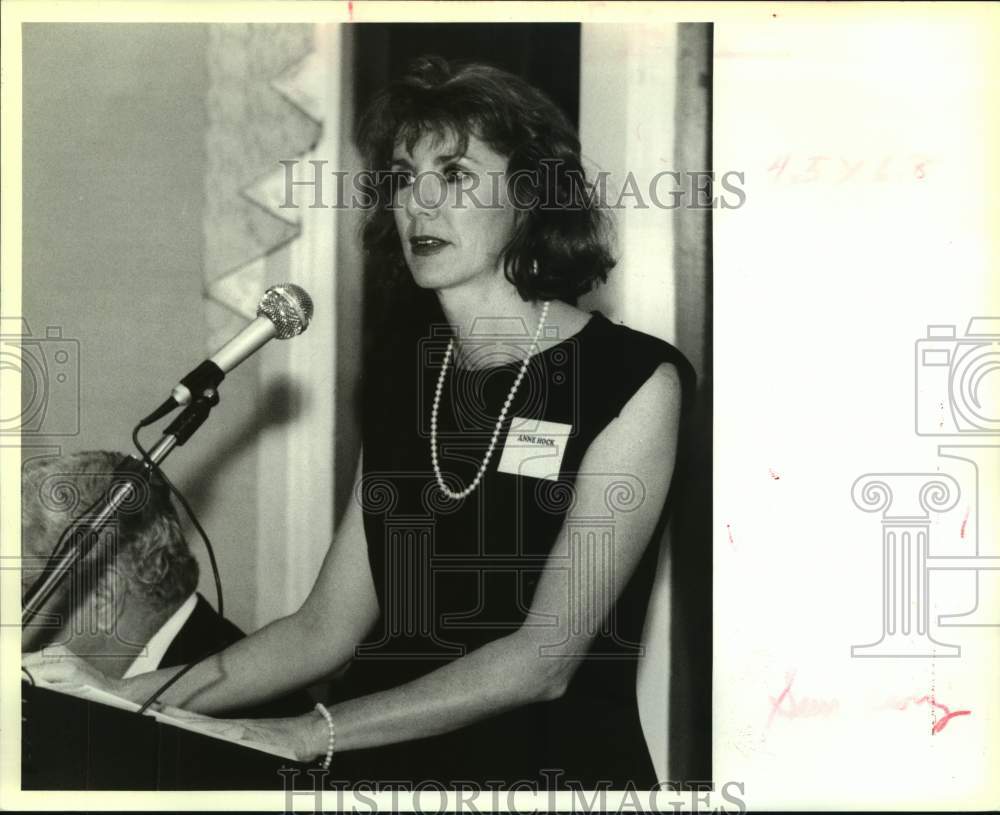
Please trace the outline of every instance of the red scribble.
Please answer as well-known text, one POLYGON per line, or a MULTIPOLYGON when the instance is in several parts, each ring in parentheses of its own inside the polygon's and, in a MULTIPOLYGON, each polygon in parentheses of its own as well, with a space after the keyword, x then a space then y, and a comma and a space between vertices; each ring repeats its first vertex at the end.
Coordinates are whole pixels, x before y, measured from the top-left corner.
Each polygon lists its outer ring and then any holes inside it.
POLYGON ((349 17, 352 22, 353 20, 353 4, 352 0, 348 0, 348 7, 349 17))
POLYGON ((735 543, 732 534, 730 524, 726 523, 729 544, 735 549, 735 543))
POLYGON ((786 677, 786 686, 777 698, 769 697, 772 703, 772 707, 768 719, 767 726, 770 727, 773 721, 774 717, 778 712, 783 701, 791 693, 791 686, 794 679, 794 673, 786 677))
POLYGON ((961 526, 960 531, 960 538, 964 539, 965 535, 966 526, 969 515, 969 508, 967 507, 961 526))
POLYGON ((951 719, 958 716, 971 715, 971 710, 961 710, 951 711, 949 707, 939 702, 932 696, 925 695, 919 698, 913 697, 905 700, 896 706, 900 710, 905 710, 911 702, 915 704, 930 704, 933 708, 940 709, 945 714, 941 719, 934 722, 931 729, 932 736, 940 733, 951 719))
POLYGON ((774 470, 769 468, 769 473, 770 477, 774 480, 780 480, 780 475, 777 474, 774 470))
POLYGON ((796 700, 792 693, 791 688, 795 676, 794 672, 786 676, 786 684, 779 697, 769 697, 772 707, 768 718, 767 727, 770 728, 776 715, 780 715, 786 718, 800 718, 814 716, 825 716, 833 713, 839 708, 839 702, 835 700, 824 700, 807 698, 796 700))

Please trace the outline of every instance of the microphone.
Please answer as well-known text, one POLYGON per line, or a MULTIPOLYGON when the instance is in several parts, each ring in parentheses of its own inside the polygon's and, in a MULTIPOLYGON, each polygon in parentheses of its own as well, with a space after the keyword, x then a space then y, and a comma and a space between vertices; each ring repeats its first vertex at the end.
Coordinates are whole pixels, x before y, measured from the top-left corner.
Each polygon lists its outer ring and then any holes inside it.
POLYGON ((147 426, 178 407, 188 405, 194 396, 218 388, 226 374, 274 338, 283 340, 299 335, 308 327, 314 311, 312 299, 304 289, 291 283, 284 283, 267 288, 258 305, 256 318, 208 359, 204 361, 180 380, 166 400, 152 413, 140 422, 140 426, 147 426))

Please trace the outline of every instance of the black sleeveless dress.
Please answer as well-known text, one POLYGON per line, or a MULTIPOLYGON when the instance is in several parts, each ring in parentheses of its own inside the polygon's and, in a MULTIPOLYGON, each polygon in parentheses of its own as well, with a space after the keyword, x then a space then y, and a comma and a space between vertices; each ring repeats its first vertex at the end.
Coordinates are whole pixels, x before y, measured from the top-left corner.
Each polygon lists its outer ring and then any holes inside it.
MULTIPOLYGON (((374 400, 369 388, 364 424, 364 473, 357 500, 362 503, 369 558, 382 613, 379 624, 358 651, 336 695, 347 699, 404 684, 514 630, 523 622, 547 556, 564 523, 580 536, 614 534, 615 520, 642 503, 643 486, 627 472, 606 475, 606 506, 600 517, 575 517, 572 497, 576 474, 587 448, 661 363, 673 363, 681 376, 685 404, 693 394, 693 370, 681 353, 666 342, 613 323, 596 311, 577 334, 534 355, 511 406, 486 473, 476 490, 463 500, 448 499, 438 490, 430 458, 430 415, 448 334, 424 337, 374 400)), ((345 781, 434 781, 446 785, 526 782, 547 790, 573 783, 588 789, 650 788, 657 782, 637 714, 636 677, 644 619, 656 566, 659 535, 668 514, 665 507, 656 534, 562 698, 517 709, 439 736, 336 755, 331 774, 345 781)), ((439 465, 450 488, 460 491, 474 479, 507 394, 519 370, 528 341, 485 340, 475 353, 488 365, 464 369, 450 365, 440 399, 438 435, 439 465)))

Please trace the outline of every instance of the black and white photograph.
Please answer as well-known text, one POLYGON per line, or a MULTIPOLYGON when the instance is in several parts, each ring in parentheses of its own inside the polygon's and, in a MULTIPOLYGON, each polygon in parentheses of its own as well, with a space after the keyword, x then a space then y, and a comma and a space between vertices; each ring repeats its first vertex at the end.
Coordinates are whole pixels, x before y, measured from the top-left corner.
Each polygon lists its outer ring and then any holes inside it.
POLYGON ((974 4, 796 4, 299 2, 66 5, 16 0, 4 5, 1 614, 2 809, 325 811, 745 811, 757 809, 986 809, 996 805, 1000 535, 992 507, 1000 484, 996 216, 1000 14, 974 4))
POLYGON ((22 783, 25 789, 283 789, 293 768, 321 767, 329 788, 432 783, 447 789, 622 790, 711 781, 711 336, 711 23, 585 29, 580 23, 136 24, 37 24, 22 28, 24 105, 22 553, 36 566, 21 573, 25 601, 22 783))

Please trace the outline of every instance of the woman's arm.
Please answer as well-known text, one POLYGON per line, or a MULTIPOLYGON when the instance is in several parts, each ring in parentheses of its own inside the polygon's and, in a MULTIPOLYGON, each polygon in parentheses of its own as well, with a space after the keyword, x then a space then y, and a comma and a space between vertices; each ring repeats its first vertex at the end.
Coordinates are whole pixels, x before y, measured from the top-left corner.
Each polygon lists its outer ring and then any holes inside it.
MULTIPOLYGON (((645 492, 634 511, 619 515, 611 541, 574 542, 564 526, 542 574, 525 624, 516 632, 492 642, 410 683, 331 707, 338 751, 370 747, 440 734, 528 703, 554 699, 562 694, 612 605, 631 576, 654 530, 667 494, 675 461, 681 395, 679 378, 673 365, 662 364, 588 449, 577 478, 575 516, 607 515, 606 492, 615 474, 636 478, 645 492)), ((323 754, 328 735, 325 721, 315 718, 307 742, 318 756, 323 754)))
MULTIPOLYGON (((272 623, 195 666, 159 697, 163 703, 205 713, 250 706, 309 684, 337 670, 352 658, 354 649, 378 618, 378 604, 369 564, 361 510, 356 500, 352 500, 325 558, 315 584, 299 611, 272 623)), ((126 680, 111 680, 75 660, 60 659, 57 650, 54 655, 36 654, 25 659, 25 666, 47 681, 80 681, 101 686, 134 701, 143 702, 182 668, 161 669, 126 680)), ((362 471, 360 458, 355 480, 356 487, 362 471)))
MULTIPOLYGON (((331 706, 338 751, 371 747, 441 734, 529 703, 560 697, 609 611, 633 572, 654 529, 667 494, 675 460, 681 396, 679 378, 672 365, 661 365, 588 449, 577 477, 575 514, 606 516, 608 480, 619 474, 638 479, 643 495, 638 507, 620 516, 612 539, 589 542, 583 549, 563 527, 540 579, 526 623, 515 632, 490 643, 410 683, 331 706)), ((314 644, 326 629, 325 613, 334 613, 338 585, 327 564, 295 626, 299 646, 284 651, 292 661, 285 664, 259 646, 240 654, 235 645, 223 653, 218 669, 202 662, 192 683, 182 678, 179 692, 164 695, 171 701, 199 711, 228 706, 224 702, 239 684, 226 675, 240 673, 243 688, 256 684, 244 672, 256 670, 257 657, 272 662, 259 668, 269 677, 256 683, 263 689, 287 686, 280 676, 301 658, 302 643, 314 644)), ((302 760, 324 755, 328 738, 326 720, 315 714, 294 719, 243 720, 247 739, 291 745, 302 760)), ((272 643, 271 647, 282 648, 280 620, 243 642, 272 643)), ((356 632, 371 626, 370 617, 359 614, 356 632)), ((338 655, 349 660, 353 646, 338 646, 338 655)), ((228 733, 236 722, 221 723, 228 733)))

